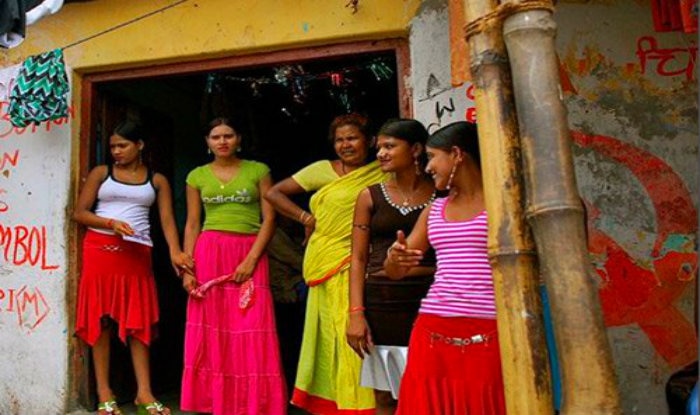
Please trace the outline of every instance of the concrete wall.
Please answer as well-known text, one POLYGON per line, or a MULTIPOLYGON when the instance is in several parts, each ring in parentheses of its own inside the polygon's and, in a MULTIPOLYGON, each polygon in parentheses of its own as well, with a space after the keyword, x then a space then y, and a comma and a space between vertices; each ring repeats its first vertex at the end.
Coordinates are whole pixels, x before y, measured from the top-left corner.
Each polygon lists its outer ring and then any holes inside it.
MULTIPOLYGON (((697 71, 685 71, 693 39, 681 34, 654 34, 647 2, 624 0, 616 2, 559 3, 556 16, 559 27, 557 46, 566 75, 564 83, 581 192, 589 207, 592 256, 619 375, 626 414, 665 414, 663 386, 670 373, 697 356, 697 340, 691 323, 697 258, 694 246, 697 227, 697 71)), ((130 2, 127 8, 121 0, 95 0, 68 4, 58 13, 28 28, 25 44, 0 55, 0 68, 16 65, 29 55, 80 42, 64 51, 74 84, 73 107, 80 108, 79 80, 84 73, 170 62, 190 61, 255 52, 355 40, 410 36, 412 72, 406 83, 413 91, 413 112, 432 129, 459 119, 473 119, 476 115, 469 85, 451 86, 448 0, 403 0, 361 1, 354 15, 343 0, 324 1, 300 0, 291 9, 276 1, 231 2, 227 0, 130 2), (132 20, 130 25, 109 31, 121 23, 132 20), (106 33, 87 41, 81 41, 100 32, 106 33)), ((36 138, 14 133, 0 136, 0 225, 7 227, 25 226, 47 231, 46 270, 40 264, 14 263, 9 256, 0 262, 0 352, 5 357, 0 365, 0 414, 57 414, 70 404, 66 388, 67 347, 71 328, 66 326, 73 304, 68 304, 65 281, 77 278, 75 254, 66 247, 75 227, 66 226, 67 206, 70 210, 77 186, 79 113, 67 124, 51 126, 58 139, 46 139, 41 125, 36 138)), ((8 122, 0 109, 0 135, 8 122)))
MULTIPOLYGON (((695 63, 697 48, 695 38, 681 33, 654 33, 650 6, 645 2, 629 0, 614 2, 559 3, 555 17, 558 27, 557 48, 563 68, 563 85, 572 134, 579 188, 589 210, 590 251, 617 369, 625 414, 667 414, 664 391, 665 383, 672 373, 697 358, 697 337, 693 322, 697 266, 696 242, 698 191, 698 94, 695 63)), ((454 87, 450 86, 450 19, 448 1, 425 1, 412 24, 411 45, 415 116, 432 128, 457 120, 471 119, 474 115, 469 83, 454 87)))
POLYGON ((21 414, 60 413, 64 406, 63 397, 66 391, 67 349, 69 335, 65 301, 68 258, 66 248, 66 207, 69 195, 70 130, 68 118, 25 128, 14 128, 5 116, 8 100, 5 91, 13 84, 18 68, 14 66, 0 70, 0 136, 0 334, 0 353, 3 357, 0 367, 0 414, 21 414), (47 394, 46 385, 52 389, 47 394))
POLYGON ((601 284, 600 295, 623 391, 623 404, 627 414, 665 414, 664 387, 670 373, 697 359, 697 338, 693 315, 696 296, 697 254, 696 247, 698 192, 698 98, 695 38, 678 33, 655 33, 652 29, 651 13, 647 4, 629 1, 618 5, 570 5, 561 8, 557 16, 560 32, 557 46, 570 80, 567 96, 570 123, 574 136, 577 171, 581 192, 590 209, 589 227, 593 262, 601 284), (591 30, 602 26, 606 31, 591 30))

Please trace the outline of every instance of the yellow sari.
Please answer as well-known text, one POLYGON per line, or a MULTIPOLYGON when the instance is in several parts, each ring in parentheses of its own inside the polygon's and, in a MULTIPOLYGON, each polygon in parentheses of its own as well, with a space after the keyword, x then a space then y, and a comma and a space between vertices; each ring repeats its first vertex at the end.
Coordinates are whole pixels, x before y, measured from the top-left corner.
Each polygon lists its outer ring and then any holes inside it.
POLYGON ((363 189, 386 179, 377 163, 373 162, 342 177, 321 188, 311 199, 310 208, 316 219, 316 228, 309 241, 304 258, 304 277, 310 287, 307 306, 303 340, 292 403, 314 414, 374 415, 374 398, 372 389, 359 387, 361 360, 347 344, 345 335, 348 313, 349 275, 352 223, 356 198, 363 189))

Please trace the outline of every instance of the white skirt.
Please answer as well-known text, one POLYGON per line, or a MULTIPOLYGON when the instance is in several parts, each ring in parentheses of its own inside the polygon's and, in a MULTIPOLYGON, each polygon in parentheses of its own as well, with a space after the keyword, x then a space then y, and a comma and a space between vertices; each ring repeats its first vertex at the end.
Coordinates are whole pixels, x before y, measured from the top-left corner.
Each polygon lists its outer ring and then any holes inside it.
POLYGON ((390 346, 376 345, 369 356, 367 354, 363 360, 361 374, 361 386, 384 391, 390 391, 394 399, 398 399, 400 381, 406 366, 406 359, 408 351, 408 347, 404 346, 390 346))

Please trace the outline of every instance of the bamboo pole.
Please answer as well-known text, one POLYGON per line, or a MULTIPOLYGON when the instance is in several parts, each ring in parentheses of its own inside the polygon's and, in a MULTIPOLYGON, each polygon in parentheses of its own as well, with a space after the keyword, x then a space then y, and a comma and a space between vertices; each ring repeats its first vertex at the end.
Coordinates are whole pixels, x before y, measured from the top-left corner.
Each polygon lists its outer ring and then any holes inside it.
POLYGON ((554 41, 556 26, 552 17, 553 6, 549 0, 505 0, 504 5, 518 10, 504 20, 503 34, 510 59, 524 161, 526 189, 529 203, 527 214, 534 233, 540 264, 540 270, 545 280, 551 302, 554 327, 561 364, 563 398, 562 415, 617 415, 621 412, 614 367, 603 321, 597 290, 589 276, 589 264, 583 209, 577 189, 565 107, 562 100, 554 41))
POLYGON ((496 0, 464 0, 465 18, 472 23, 467 25, 467 39, 469 43, 472 79, 475 89, 475 97, 478 113, 478 127, 486 209, 489 217, 488 251, 493 271, 500 346, 507 412, 514 415, 544 415, 553 413, 553 402, 551 394, 551 379, 545 337, 534 243, 524 215, 524 195, 520 162, 520 152, 510 75, 500 22, 487 17, 497 4, 496 0))

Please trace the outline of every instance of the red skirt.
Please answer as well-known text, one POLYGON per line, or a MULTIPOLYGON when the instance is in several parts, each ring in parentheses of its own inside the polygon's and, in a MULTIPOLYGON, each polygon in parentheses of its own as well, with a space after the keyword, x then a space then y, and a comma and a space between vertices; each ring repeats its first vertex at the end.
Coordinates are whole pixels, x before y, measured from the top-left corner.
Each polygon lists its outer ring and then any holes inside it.
POLYGON ((506 414, 499 347, 495 320, 487 319, 442 317, 420 313, 412 331, 408 350, 407 367, 401 382, 398 404, 397 415, 502 415, 506 414), (487 340, 483 342, 468 344, 454 344, 460 343, 459 339, 467 339, 477 335, 483 335, 487 340))
POLYGON ((108 317, 117 322, 119 339, 124 343, 129 335, 149 346, 152 339, 154 326, 159 319, 157 293, 152 269, 151 248, 141 244, 125 241, 119 236, 107 235, 92 231, 87 231, 83 243, 83 263, 77 299, 76 334, 91 346, 95 344, 103 329, 101 318, 108 317))

